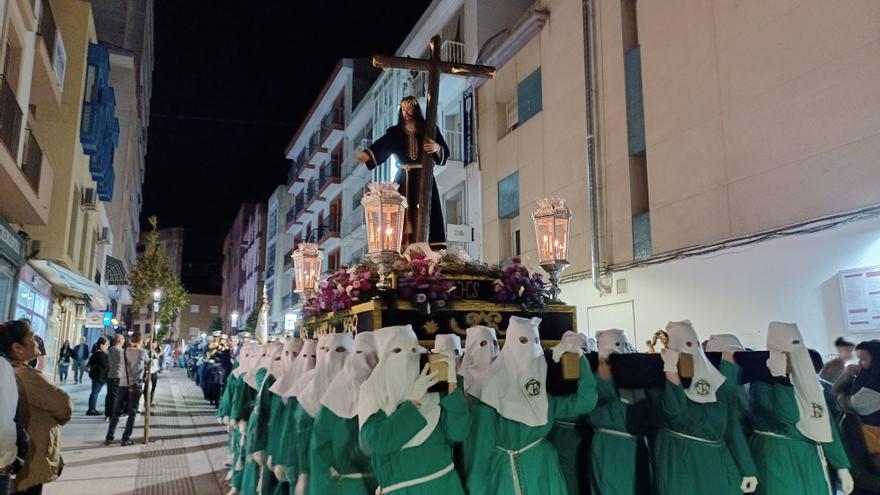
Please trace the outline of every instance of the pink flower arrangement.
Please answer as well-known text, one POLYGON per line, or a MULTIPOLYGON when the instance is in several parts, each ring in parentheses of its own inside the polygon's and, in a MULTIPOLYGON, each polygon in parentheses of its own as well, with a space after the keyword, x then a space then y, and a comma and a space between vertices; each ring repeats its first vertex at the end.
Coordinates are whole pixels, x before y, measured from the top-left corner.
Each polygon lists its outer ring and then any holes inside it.
POLYGON ((307 318, 317 316, 324 313, 348 310, 367 293, 373 290, 375 286, 375 272, 367 266, 357 266, 350 268, 343 267, 319 281, 316 295, 306 300, 303 305, 303 316, 307 318))
POLYGON ((542 307, 546 305, 545 298, 546 287, 540 273, 530 274, 526 268, 522 266, 520 257, 511 258, 512 264, 500 270, 499 277, 494 282, 495 298, 496 302, 507 304, 519 304, 525 307, 542 307))
POLYGON ((450 298, 454 285, 450 280, 444 279, 439 261, 439 257, 427 255, 419 251, 412 251, 406 255, 408 262, 404 265, 407 272, 399 276, 397 284, 398 297, 419 304, 426 304, 428 308, 441 308, 445 307, 450 298))

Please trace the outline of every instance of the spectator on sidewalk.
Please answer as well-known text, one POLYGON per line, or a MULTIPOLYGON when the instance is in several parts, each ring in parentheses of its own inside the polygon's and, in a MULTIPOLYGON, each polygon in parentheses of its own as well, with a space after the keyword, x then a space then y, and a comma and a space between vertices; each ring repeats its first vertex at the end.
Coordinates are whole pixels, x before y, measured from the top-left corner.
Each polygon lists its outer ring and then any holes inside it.
POLYGON ((28 362, 39 354, 34 332, 25 320, 8 321, 0 326, 0 352, 8 356, 12 364, 20 396, 19 418, 22 422, 30 438, 29 450, 22 469, 18 474, 12 490, 29 495, 41 494, 43 485, 58 478, 63 467, 60 442, 61 426, 69 422, 73 409, 73 405, 68 395, 62 390, 48 381, 41 372, 29 366, 28 362))
POLYGON ((73 353, 69 340, 65 340, 59 352, 58 363, 58 367, 59 383, 65 386, 73 353))
POLYGON ((17 449, 17 428, 15 419, 19 396, 12 366, 5 357, 0 357, 0 397, 4 397, 0 404, 0 495, 9 495, 11 487, 11 477, 15 465, 17 449))
POLYGON ((80 342, 73 350, 74 378, 76 384, 82 383, 82 379, 89 356, 89 351, 85 337, 81 337, 80 342))
MULTIPOLYGON (((113 344, 107 352, 109 366, 107 380, 107 391, 105 399, 105 416, 108 420, 112 415, 116 399, 120 376, 122 369, 122 355, 125 339, 123 335, 117 334, 113 339, 113 344)), ((127 408, 123 404, 123 411, 127 408)))
POLYGON ((150 387, 151 385, 150 394, 150 406, 152 407, 155 403, 155 392, 159 374, 161 370, 161 361, 163 354, 158 342, 154 340, 151 342, 149 354, 150 356, 150 387))
POLYGON ((114 439, 116 427, 118 423, 120 415, 123 411, 123 397, 127 398, 127 411, 128 415, 121 444, 122 446, 132 445, 131 436, 137 413, 137 408, 143 391, 145 371, 149 365, 149 358, 146 350, 142 349, 142 337, 140 333, 134 333, 131 337, 129 347, 122 352, 122 370, 120 375, 116 398, 104 444, 109 446, 114 439))
POLYGON ((88 409, 85 415, 94 416, 102 415, 96 409, 98 396, 101 390, 107 381, 110 364, 106 351, 108 346, 108 342, 106 338, 100 337, 96 343, 87 366, 90 379, 91 379, 91 391, 88 402, 88 409))
POLYGON ((856 362, 854 355, 855 347, 854 343, 842 337, 838 337, 834 343, 837 353, 837 355, 828 361, 823 367, 820 373, 820 378, 832 383, 839 379, 847 366, 856 362))
MULTIPOLYGON (((45 360, 46 352, 44 340, 40 336, 35 334, 33 338, 37 341, 38 355, 34 359, 28 362, 29 366, 39 371, 43 371, 45 367, 45 360)), ((30 320, 24 319, 19 320, 27 323, 30 327, 30 320)))

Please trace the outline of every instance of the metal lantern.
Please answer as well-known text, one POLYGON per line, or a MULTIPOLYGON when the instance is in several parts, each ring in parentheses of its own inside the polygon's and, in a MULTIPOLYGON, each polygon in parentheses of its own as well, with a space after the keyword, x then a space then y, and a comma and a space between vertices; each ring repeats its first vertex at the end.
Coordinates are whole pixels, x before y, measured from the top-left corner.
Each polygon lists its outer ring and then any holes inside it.
POLYGON ((538 207, 532 215, 536 235, 539 263, 544 270, 549 274, 551 283, 550 291, 551 301, 557 303, 561 302, 558 297, 560 293, 559 283, 561 274, 570 263, 567 259, 567 253, 571 212, 562 198, 552 197, 538 200, 538 207))
POLYGON ((364 207, 368 249, 367 257, 377 264, 380 277, 377 287, 381 290, 388 290, 391 286, 387 276, 391 272, 390 265, 399 257, 402 246, 403 230, 407 203, 407 199, 398 192, 399 185, 393 182, 373 182, 368 185, 368 192, 362 197, 361 202, 364 207))
POLYGON ((297 293, 307 297, 314 293, 318 279, 320 275, 324 256, 323 252, 318 249, 318 245, 313 243, 302 243, 298 247, 291 255, 294 265, 296 286, 294 290, 297 293))

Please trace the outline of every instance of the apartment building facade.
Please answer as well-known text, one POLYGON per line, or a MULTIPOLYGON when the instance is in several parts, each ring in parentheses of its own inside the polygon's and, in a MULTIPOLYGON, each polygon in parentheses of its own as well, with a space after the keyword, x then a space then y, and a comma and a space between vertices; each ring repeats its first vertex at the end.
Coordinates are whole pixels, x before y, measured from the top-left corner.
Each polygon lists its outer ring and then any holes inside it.
POLYGON ((223 316, 225 323, 225 328, 234 333, 244 328, 248 317, 261 302, 264 283, 266 238, 266 203, 243 203, 224 241, 223 280, 223 316))
POLYGON ((286 185, 279 185, 267 201, 267 211, 265 272, 264 276, 267 297, 270 305, 269 320, 269 331, 279 331, 283 328, 286 314, 293 310, 293 306, 298 303, 298 295, 292 292, 293 277, 292 266, 293 236, 287 233, 287 227, 286 216, 291 207, 292 199, 288 193, 286 185))
POLYGON ((190 342, 197 340, 204 334, 210 334, 209 329, 214 320, 221 317, 220 310, 222 302, 222 296, 210 294, 194 294, 189 294, 188 304, 182 309, 178 318, 177 330, 171 335, 171 339, 176 342, 183 340, 190 342))
MULTIPOLYGON (((496 78, 478 87, 480 161, 483 170, 484 260, 492 261, 519 254, 534 266, 537 255, 530 215, 540 197, 563 196, 574 213, 562 298, 578 307, 580 323, 591 332, 612 327, 625 329, 634 343, 642 343, 669 320, 691 318, 703 336, 732 331, 750 346, 763 347, 769 320, 798 321, 808 344, 826 352, 835 337, 848 331, 842 272, 880 265, 879 170, 875 163, 880 137, 880 90, 874 82, 880 75, 880 59, 874 56, 880 42, 880 9, 870 1, 831 5, 816 0, 796 6, 771 3, 739 4, 687 1, 672 5, 628 0, 586 3, 575 0, 537 1, 503 34, 484 47, 479 61, 498 66, 496 78), (806 32, 840 33, 834 37, 803 37, 806 32)), ((853 338, 871 338, 878 333, 865 332, 853 338)))

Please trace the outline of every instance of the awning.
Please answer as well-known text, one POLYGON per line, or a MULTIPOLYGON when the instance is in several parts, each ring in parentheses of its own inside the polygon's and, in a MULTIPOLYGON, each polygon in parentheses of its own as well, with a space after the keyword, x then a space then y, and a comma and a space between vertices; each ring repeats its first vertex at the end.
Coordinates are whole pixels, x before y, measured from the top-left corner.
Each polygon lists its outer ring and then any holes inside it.
POLYGON ((85 299, 93 309, 104 309, 107 305, 107 296, 99 285, 88 279, 51 261, 45 260, 33 259, 28 262, 36 271, 50 282, 56 292, 70 296, 85 299))
POLYGON ((128 285, 124 266, 121 260, 108 255, 106 256, 105 275, 108 285, 128 285))

